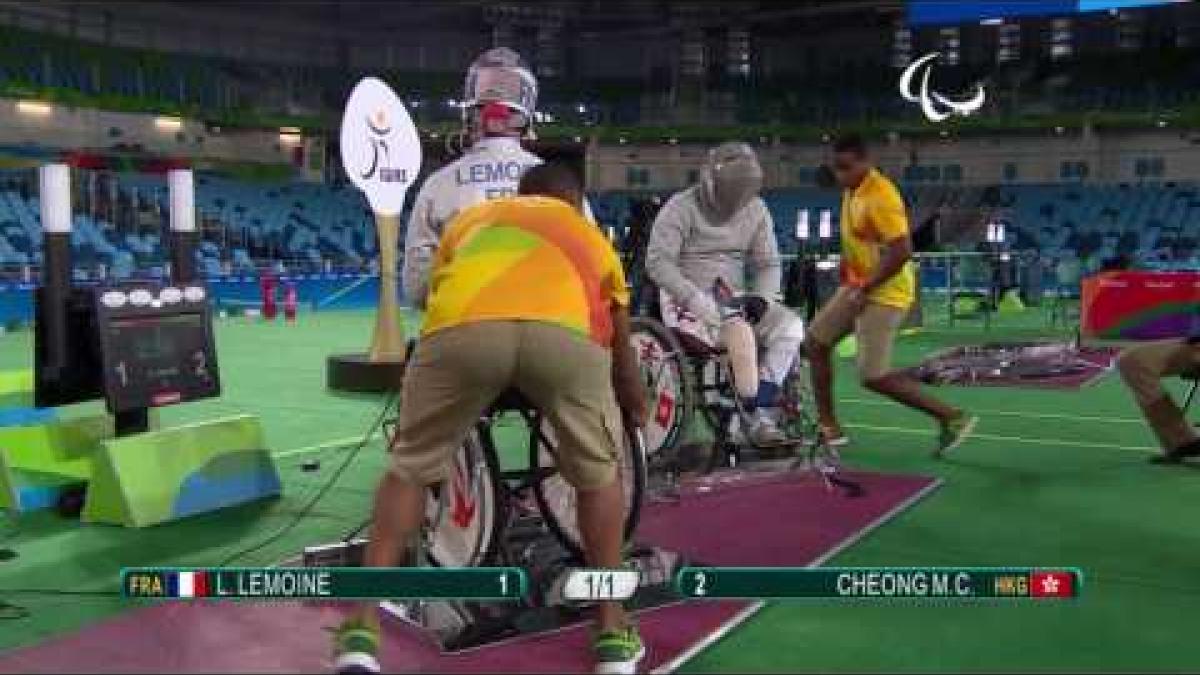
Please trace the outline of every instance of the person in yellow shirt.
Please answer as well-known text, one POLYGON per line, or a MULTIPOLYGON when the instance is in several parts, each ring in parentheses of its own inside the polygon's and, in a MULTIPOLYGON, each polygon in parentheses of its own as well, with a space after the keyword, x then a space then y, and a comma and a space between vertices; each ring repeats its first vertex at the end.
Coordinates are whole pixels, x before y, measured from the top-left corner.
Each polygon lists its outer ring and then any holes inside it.
POLYGON ((857 341, 859 378, 866 388, 930 415, 939 422, 940 432, 935 457, 961 444, 973 430, 977 418, 925 394, 916 380, 902 371, 891 369, 891 355, 896 333, 916 297, 916 274, 911 262, 912 246, 904 202, 895 185, 873 165, 865 142, 856 135, 846 135, 834 142, 833 174, 843 191, 840 220, 841 246, 840 286, 811 322, 806 342, 821 433, 830 445, 844 445, 848 442, 836 415, 833 401, 832 348, 853 330, 857 341))
MULTIPOLYGON (((646 419, 645 395, 629 334, 629 295, 619 257, 604 234, 583 215, 583 188, 575 174, 563 165, 546 164, 528 168, 518 184, 518 196, 494 199, 460 211, 448 225, 434 254, 424 323, 403 377, 398 421, 392 439, 389 469, 377 489, 365 566, 395 567, 423 521, 427 487, 447 479, 452 457, 484 410, 505 391, 515 388, 544 414, 560 443, 555 457, 561 475, 577 489, 577 515, 588 565, 599 568, 621 567, 625 510, 617 458, 623 433, 622 409, 639 427, 646 419)), ((618 602, 600 602, 593 642, 598 673, 633 673, 646 648, 618 602)), ((341 673, 377 673, 378 627, 371 608, 364 608, 345 622, 335 637, 336 670, 341 673)))

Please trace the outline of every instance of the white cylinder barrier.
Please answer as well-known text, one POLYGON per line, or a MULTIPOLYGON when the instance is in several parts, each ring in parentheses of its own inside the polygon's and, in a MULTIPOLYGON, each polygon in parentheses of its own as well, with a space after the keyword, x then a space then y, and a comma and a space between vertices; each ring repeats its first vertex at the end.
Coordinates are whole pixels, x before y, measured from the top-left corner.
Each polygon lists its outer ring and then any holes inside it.
POLYGON ((832 210, 824 209, 820 211, 819 226, 819 237, 822 239, 828 239, 832 238, 832 210))
POLYGON ((170 199, 170 226, 172 231, 179 232, 192 232, 196 231, 194 185, 193 172, 189 169, 178 169, 169 171, 168 176, 170 199))
POLYGON ((808 209, 798 209, 795 235, 796 239, 802 241, 807 241, 810 237, 810 230, 809 213, 808 209))
POLYGON ((67 164, 48 164, 39 168, 39 196, 41 221, 44 232, 59 234, 71 232, 72 222, 70 184, 70 170, 67 164))

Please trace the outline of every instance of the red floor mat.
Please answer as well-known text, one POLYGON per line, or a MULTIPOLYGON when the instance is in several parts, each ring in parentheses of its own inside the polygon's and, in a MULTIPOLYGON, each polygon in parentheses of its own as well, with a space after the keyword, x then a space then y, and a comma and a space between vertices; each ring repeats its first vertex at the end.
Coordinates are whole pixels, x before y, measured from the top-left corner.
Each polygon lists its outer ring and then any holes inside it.
MULTIPOLYGON (((936 487, 936 480, 922 477, 855 474, 868 492, 863 498, 847 499, 829 491, 811 475, 733 472, 687 485, 679 502, 648 505, 638 539, 680 552, 697 561, 717 565, 801 566, 818 564, 900 512, 936 487)), ((137 673, 150 672, 318 672, 328 669, 329 639, 325 629, 337 624, 342 614, 336 607, 292 603, 174 602, 137 609, 72 634, 0 655, 0 672, 54 673, 69 672, 137 673)), ((586 626, 578 625, 447 655, 422 632, 393 622, 387 626, 381 657, 387 672, 589 672, 586 626)), ((757 608, 747 601, 679 603, 647 610, 638 618, 649 650, 644 670, 671 669, 757 608)))

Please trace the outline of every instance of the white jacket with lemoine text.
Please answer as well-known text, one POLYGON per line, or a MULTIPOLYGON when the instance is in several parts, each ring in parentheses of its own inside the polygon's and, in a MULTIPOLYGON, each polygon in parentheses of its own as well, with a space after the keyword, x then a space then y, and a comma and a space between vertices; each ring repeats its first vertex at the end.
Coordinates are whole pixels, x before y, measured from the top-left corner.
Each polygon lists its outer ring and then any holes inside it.
POLYGON ((721 278, 737 292, 749 290, 770 300, 778 300, 781 289, 781 268, 773 221, 762 198, 754 198, 724 223, 713 223, 699 200, 699 188, 694 186, 672 196, 659 212, 653 225, 646 257, 647 275, 664 291, 682 305, 689 306, 698 292, 711 296, 714 280, 721 278), (747 271, 751 274, 750 288, 746 289, 747 271))
POLYGON ((517 139, 496 137, 479 140, 460 158, 431 174, 423 184, 416 198, 408 224, 405 240, 402 279, 405 297, 417 307, 424 307, 428 289, 429 275, 433 257, 445 227, 459 211, 489 199, 516 194, 520 177, 528 167, 543 163, 539 157, 523 149, 517 139))

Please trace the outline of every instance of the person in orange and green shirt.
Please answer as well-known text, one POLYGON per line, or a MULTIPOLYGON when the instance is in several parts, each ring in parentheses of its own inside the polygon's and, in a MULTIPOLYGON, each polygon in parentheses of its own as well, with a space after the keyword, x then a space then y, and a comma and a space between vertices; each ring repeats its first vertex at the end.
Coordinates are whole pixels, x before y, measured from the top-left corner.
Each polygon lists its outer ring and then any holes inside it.
MULTIPOLYGON (((433 257, 425 320, 402 382, 400 411, 390 450, 390 465, 377 490, 365 566, 395 567, 425 518, 426 488, 448 478, 452 457, 484 410, 508 389, 516 389, 546 416, 559 442, 556 460, 560 474, 576 488, 578 516, 588 566, 599 568, 621 568, 625 510, 617 459, 623 431, 622 409, 639 427, 646 419, 645 397, 629 334, 629 296, 620 260, 604 234, 583 216, 583 188, 573 171, 560 165, 544 164, 527 169, 519 183, 518 196, 498 198, 461 210, 448 225, 433 257)), ((599 602, 593 645, 597 673, 633 673, 645 650, 637 631, 618 602, 599 602)), ((378 626, 373 607, 363 607, 342 626, 335 639, 336 669, 343 673, 377 673, 378 626)))
POLYGON ((865 143, 859 136, 848 135, 834 142, 833 172, 843 192, 840 221, 842 250, 839 287, 811 322, 806 342, 821 433, 830 445, 844 445, 849 442, 837 418, 833 405, 832 348, 852 331, 856 334, 859 378, 865 387, 936 418, 941 429, 935 456, 940 456, 963 442, 972 431, 978 419, 923 392, 918 382, 906 373, 891 368, 891 354, 897 331, 916 298, 916 273, 911 261, 912 245, 903 199, 892 182, 873 166, 865 143))

